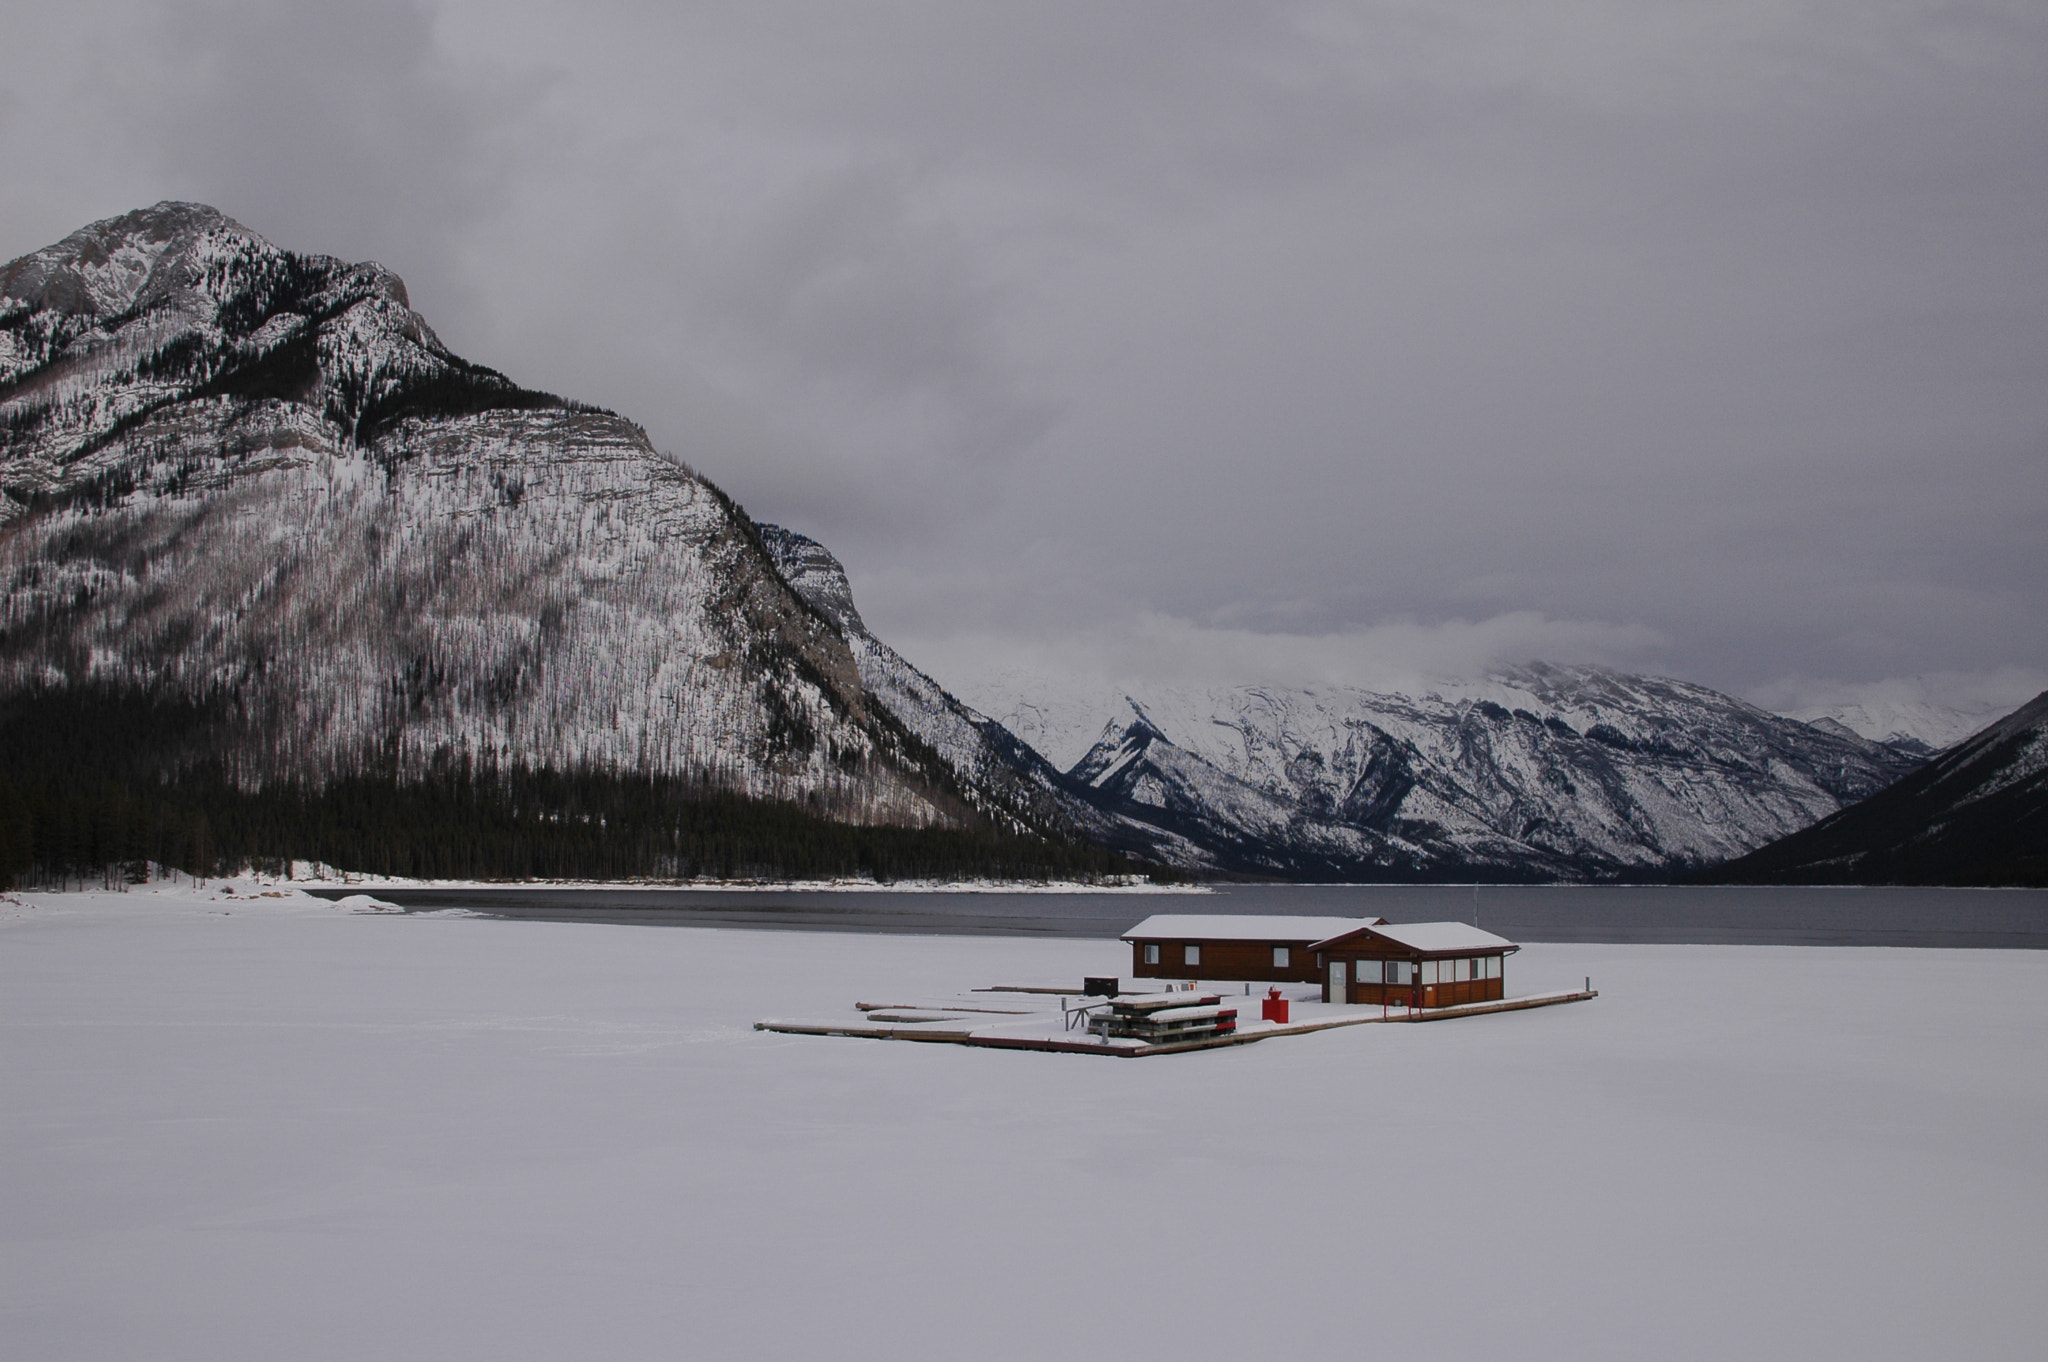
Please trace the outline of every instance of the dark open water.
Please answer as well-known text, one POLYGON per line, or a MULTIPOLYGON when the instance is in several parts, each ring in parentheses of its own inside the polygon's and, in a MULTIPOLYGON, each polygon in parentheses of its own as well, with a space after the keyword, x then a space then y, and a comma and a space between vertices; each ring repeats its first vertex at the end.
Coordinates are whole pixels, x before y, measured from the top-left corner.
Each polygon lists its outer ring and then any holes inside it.
MULTIPOLYGON (((1243 886, 1197 895, 863 892, 485 888, 376 889, 377 896, 415 910, 461 908, 507 918, 624 924, 932 934, 978 934, 1113 938, 1151 913, 1229 913, 1382 916, 1392 921, 1475 920, 1473 886, 1243 886)), ((1910 888, 1484 886, 1477 891, 1477 925, 1514 940, 1529 942, 1836 945, 2048 949, 2048 890, 1910 888)), ((323 890, 330 899, 360 891, 323 890)))

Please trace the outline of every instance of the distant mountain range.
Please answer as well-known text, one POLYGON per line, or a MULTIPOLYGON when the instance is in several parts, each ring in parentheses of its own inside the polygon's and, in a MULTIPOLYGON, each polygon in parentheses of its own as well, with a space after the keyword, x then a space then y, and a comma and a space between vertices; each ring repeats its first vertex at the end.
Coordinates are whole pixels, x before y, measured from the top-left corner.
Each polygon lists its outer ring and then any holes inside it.
POLYGON ((1916 762, 1882 745, 1785 720, 1703 687, 1594 669, 1531 665, 1458 688, 1409 697, 1335 688, 1171 692, 1130 702, 1130 718, 1112 724, 1072 773, 1129 812, 1139 808, 1210 849, 1229 868, 1297 876, 1353 878, 1370 865, 1378 877, 1589 878, 1660 875, 1737 855, 1884 787, 1916 762))
POLYGON ((859 619, 843 569, 820 544, 770 526, 763 534, 792 584, 847 633, 868 690, 976 786, 1028 792, 1026 805, 1092 839, 1193 869, 1298 879, 1565 879, 1665 876, 1737 856, 1880 790, 1919 763, 1916 757, 1854 734, 1790 721, 1704 687, 1590 669, 1535 665, 1416 698, 1340 688, 1161 691, 1136 700, 1064 774, 999 722, 968 708, 869 634, 859 619))
POLYGON ((1710 883, 1802 883, 2048 885, 2048 692, 1961 743, 1874 796, 1700 877, 1710 883))
MULTIPOLYGON (((1315 879, 1604 878, 1680 874, 1755 850, 1880 791, 1919 764, 1910 744, 1872 742, 1841 723, 1800 724, 1697 685, 1540 664, 1411 697, 1336 688, 1161 692, 1138 697, 1064 770, 1003 723, 963 704, 866 629, 839 563, 816 541, 751 519, 714 485, 619 416, 528 388, 450 353, 382 267, 283 252, 209 207, 168 202, 90 226, 0 270, 0 757, 52 809, 83 798, 119 823, 185 818, 199 847, 233 818, 246 847, 273 846, 368 819, 363 802, 428 789, 503 874, 572 834, 620 874, 776 863, 776 845, 833 846, 802 865, 874 864, 876 842, 839 842, 830 827, 962 835, 1034 864, 1116 868, 1119 855, 1198 872, 1315 879), (720 798, 793 811, 767 841, 683 811, 720 798)), ((382 814, 381 832, 323 846, 441 845, 382 814)))
POLYGON ((1836 726, 1923 758, 1953 746, 2006 715, 2014 701, 2011 697, 2001 703, 1978 696, 1944 705, 1917 698, 1847 699, 1828 704, 1803 706, 1787 710, 1787 716, 1824 727, 1836 726))

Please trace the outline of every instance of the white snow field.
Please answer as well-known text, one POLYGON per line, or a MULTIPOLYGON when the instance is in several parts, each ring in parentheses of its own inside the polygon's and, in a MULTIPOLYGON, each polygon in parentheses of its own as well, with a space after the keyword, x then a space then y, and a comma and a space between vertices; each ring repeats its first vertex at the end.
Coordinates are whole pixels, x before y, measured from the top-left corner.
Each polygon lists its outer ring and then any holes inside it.
POLYGON ((189 892, 20 896, 0 903, 0 1348, 8 1359, 492 1359, 985 1359, 1430 1357, 1620 1359, 2039 1357, 2048 1331, 2048 953, 1825 948, 1532 946, 1508 962, 1511 993, 1595 983, 1594 1002, 1427 1025, 1357 1027, 1209 1052, 1131 1060, 757 1033, 755 1018, 843 1010, 855 999, 1128 971, 1117 942, 641 928, 352 911, 298 897, 226 899, 189 892))

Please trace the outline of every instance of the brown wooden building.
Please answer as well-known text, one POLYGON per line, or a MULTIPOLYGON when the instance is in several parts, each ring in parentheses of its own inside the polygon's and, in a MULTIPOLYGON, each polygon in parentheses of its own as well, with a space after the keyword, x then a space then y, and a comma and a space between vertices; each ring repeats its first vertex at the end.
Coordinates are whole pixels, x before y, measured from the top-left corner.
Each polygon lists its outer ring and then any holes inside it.
POLYGON ((1301 916, 1190 914, 1151 916, 1122 935, 1133 947, 1133 972, 1136 977, 1198 980, 1317 983, 1324 975, 1313 944, 1327 938, 1336 938, 1384 919, 1301 916))
POLYGON ((1514 942, 1462 922, 1386 924, 1362 923, 1309 944, 1309 952, 1319 962, 1325 1002, 1376 1004, 1425 1009, 1501 999, 1504 995, 1504 958, 1520 949, 1514 942))

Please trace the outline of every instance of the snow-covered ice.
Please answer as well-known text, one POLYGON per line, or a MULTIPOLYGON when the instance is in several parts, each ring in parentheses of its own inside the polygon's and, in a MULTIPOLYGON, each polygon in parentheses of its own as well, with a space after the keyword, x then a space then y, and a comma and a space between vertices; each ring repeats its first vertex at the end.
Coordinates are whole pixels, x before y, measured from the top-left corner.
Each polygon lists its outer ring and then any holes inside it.
POLYGON ((1514 993, 1595 983, 1594 1002, 1425 1026, 1365 1026, 1130 1065, 1064 1056, 757 1033, 754 1018, 949 995, 967 983, 1069 981, 1127 968, 1127 946, 1110 941, 771 933, 374 914, 252 884, 233 890, 11 896, 0 910, 0 1329, 7 1356, 38 1359, 685 1358, 1066 1359, 1114 1355, 1313 1358, 1407 1352, 1528 1358, 2033 1358, 2047 1325, 2048 1176, 2039 1153, 2048 1121, 2048 953, 1876 949, 1531 945, 1508 963, 1514 993), (1187 1252, 1122 1253, 1132 1235, 1164 1235, 1187 1252))

